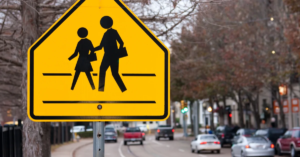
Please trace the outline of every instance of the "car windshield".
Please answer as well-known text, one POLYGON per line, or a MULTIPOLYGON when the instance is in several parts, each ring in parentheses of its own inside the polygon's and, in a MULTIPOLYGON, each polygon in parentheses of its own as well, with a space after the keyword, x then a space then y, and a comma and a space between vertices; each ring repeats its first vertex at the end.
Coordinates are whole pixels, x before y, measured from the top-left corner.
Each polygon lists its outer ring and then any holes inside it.
POLYGON ((267 135, 268 131, 266 130, 259 130, 257 131, 256 131, 255 135, 263 136, 267 135))
POLYGON ((212 135, 208 136, 202 136, 201 135, 200 140, 205 140, 218 139, 214 136, 210 136, 212 135))
POLYGON ((105 128, 105 132, 114 132, 114 128, 105 128))
POLYGON ((264 139, 266 138, 260 137, 250 137, 246 139, 248 140, 247 141, 250 143, 268 143, 268 140, 264 139))
POLYGON ((217 126, 216 132, 219 133, 223 132, 225 130, 225 126, 219 126, 218 128, 217 126))
POLYGON ((271 129, 270 132, 272 134, 284 134, 285 130, 283 129, 271 129))
POLYGON ((133 127, 135 128, 128 128, 127 127, 126 132, 140 132, 140 129, 137 127, 133 127))
POLYGON ((257 130, 251 129, 245 129, 245 135, 253 135, 256 131, 257 130))

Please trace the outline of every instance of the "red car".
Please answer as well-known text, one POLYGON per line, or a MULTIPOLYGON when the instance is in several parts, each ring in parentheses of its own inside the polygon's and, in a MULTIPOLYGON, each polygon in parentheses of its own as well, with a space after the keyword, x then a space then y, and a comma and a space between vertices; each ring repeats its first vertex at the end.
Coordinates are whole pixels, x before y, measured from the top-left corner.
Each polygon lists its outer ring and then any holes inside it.
POLYGON ((142 131, 138 128, 140 127, 131 127, 127 128, 124 134, 124 145, 127 145, 129 141, 130 142, 139 142, 142 146, 143 144, 143 134, 145 133, 141 132, 142 131))
POLYGON ((284 153, 285 154, 289 154, 293 157, 297 156, 297 154, 300 154, 300 128, 295 128, 287 131, 285 133, 282 137, 277 140, 276 146, 277 154, 280 155, 284 153))

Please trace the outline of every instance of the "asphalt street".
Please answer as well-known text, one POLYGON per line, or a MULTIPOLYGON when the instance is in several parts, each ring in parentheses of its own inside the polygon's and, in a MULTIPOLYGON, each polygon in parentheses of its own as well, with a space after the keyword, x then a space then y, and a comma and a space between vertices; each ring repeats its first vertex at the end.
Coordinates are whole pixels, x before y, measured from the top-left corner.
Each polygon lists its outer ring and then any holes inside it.
MULTIPOLYGON (((230 145, 222 149, 220 154, 208 152, 202 152, 199 154, 191 152, 190 145, 191 140, 182 139, 182 134, 175 134, 175 138, 173 142, 167 139, 162 139, 156 142, 154 135, 146 136, 146 141, 145 139, 143 146, 138 143, 129 143, 129 145, 123 145, 123 138, 119 138, 117 143, 111 142, 105 142, 105 157, 231 157, 230 145)), ((92 143, 79 148, 76 150, 73 157, 89 157, 93 156, 93 147, 92 143)), ((283 155, 282 157, 288 157, 288 155, 283 155)), ((275 156, 278 157, 280 156, 275 156)))
MULTIPOLYGON (((207 152, 202 152, 199 154, 191 153, 190 144, 191 140, 185 140, 178 137, 183 135, 176 134, 174 141, 170 141, 167 139, 163 139, 156 141, 153 135, 151 136, 146 136, 146 140, 145 140, 143 145, 139 145, 139 143, 130 143, 127 146, 123 145, 123 139, 119 138, 117 143, 109 142, 105 142, 105 157, 196 157, 194 156, 203 157, 212 157, 216 156, 225 157, 229 157, 231 156, 230 152, 230 148, 223 148, 220 154, 213 153, 207 152)), ((75 157, 88 157, 93 156, 93 149, 92 144, 79 148, 75 153, 75 157)))

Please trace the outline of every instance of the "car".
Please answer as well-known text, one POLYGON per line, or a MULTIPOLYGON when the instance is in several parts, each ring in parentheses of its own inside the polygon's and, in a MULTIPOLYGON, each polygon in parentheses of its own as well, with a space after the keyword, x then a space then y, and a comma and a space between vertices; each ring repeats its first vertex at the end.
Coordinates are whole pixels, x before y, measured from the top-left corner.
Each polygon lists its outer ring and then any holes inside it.
POLYGON ((231 149, 231 153, 232 157, 235 157, 240 156, 238 157, 253 156, 263 157, 266 156, 274 156, 274 144, 271 143, 267 138, 263 137, 259 137, 255 136, 247 137, 241 136, 237 141, 236 143, 233 143, 233 145, 231 149))
POLYGON ((86 131, 93 131, 93 130, 92 126, 88 126, 86 129, 86 131))
POLYGON ((81 132, 85 132, 85 126, 83 125, 77 125, 79 126, 74 126, 74 127, 70 129, 70 133, 72 133, 74 128, 74 132, 74 133, 81 132))
POLYGON ((282 137, 277 140, 276 145, 276 150, 278 155, 280 155, 284 153, 289 154, 292 156, 290 157, 294 157, 298 155, 300 151, 300 128, 292 128, 294 129, 290 129, 287 131, 285 133, 282 137))
POLYGON ((142 132, 147 132, 148 130, 146 125, 142 124, 138 124, 137 127, 139 127, 142 132))
POLYGON ((174 133, 175 131, 171 125, 159 125, 156 130, 155 134, 155 138, 156 140, 160 140, 160 138, 169 138, 169 140, 174 140, 174 133))
POLYGON ((142 146, 143 144, 143 140, 142 135, 143 137, 141 130, 140 131, 139 127, 128 127, 125 131, 124 135, 123 133, 124 141, 124 145, 127 145, 129 141, 130 142, 139 142, 142 146))
POLYGON ((242 136, 249 137, 254 135, 257 130, 253 129, 247 129, 241 128, 243 129, 239 129, 235 134, 232 140, 233 143, 237 143, 235 142, 242 136))
POLYGON ((112 141, 117 142, 117 134, 114 128, 115 127, 105 127, 104 131, 104 135, 105 141, 112 141))
POLYGON ((262 136, 266 137, 274 144, 276 144, 277 140, 282 136, 283 136, 287 129, 271 128, 267 129, 261 129, 257 130, 255 134, 253 135, 258 136, 262 136))
POLYGON ((236 132, 239 128, 240 127, 235 126, 233 127, 226 125, 222 126, 218 126, 215 132, 216 136, 217 136, 221 143, 221 147, 222 147, 226 144, 228 144, 232 145, 232 140, 236 132))
POLYGON ((191 152, 194 153, 192 152, 200 153, 202 151, 211 151, 212 154, 215 150, 218 153, 220 153, 221 149, 220 141, 219 140, 215 135, 209 134, 201 134, 203 135, 198 135, 191 143, 191 152))

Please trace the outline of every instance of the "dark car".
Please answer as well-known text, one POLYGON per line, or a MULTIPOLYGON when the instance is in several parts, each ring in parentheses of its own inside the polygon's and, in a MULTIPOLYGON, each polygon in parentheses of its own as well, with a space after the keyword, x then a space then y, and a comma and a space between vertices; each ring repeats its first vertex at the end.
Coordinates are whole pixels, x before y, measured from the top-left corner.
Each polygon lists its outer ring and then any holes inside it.
POLYGON ((226 125, 225 126, 221 126, 217 127, 216 131, 215 132, 216 136, 217 136, 221 143, 221 147, 222 147, 226 144, 230 144, 230 145, 232 144, 232 140, 236 132, 239 128, 238 126, 233 126, 233 127, 226 125))
POLYGON ((112 127, 105 127, 105 134, 104 132, 105 137, 105 141, 112 141, 117 142, 117 134, 114 128, 112 127))
POLYGON ((156 140, 159 140, 161 138, 169 138, 169 140, 173 140, 174 138, 174 131, 173 127, 172 127, 169 125, 159 125, 156 131, 155 136, 156 140))
POLYGON ((284 135, 284 134, 286 131, 286 129, 268 128, 270 129, 261 129, 256 131, 255 135, 258 136, 264 136, 266 137, 275 145, 277 141, 280 137, 280 136, 284 135))
POLYGON ((255 129, 247 129, 241 128, 243 129, 239 129, 235 134, 234 138, 232 140, 232 144, 238 143, 237 142, 237 141, 241 136, 248 137, 253 136, 257 130, 255 129))

